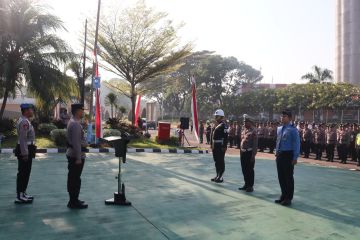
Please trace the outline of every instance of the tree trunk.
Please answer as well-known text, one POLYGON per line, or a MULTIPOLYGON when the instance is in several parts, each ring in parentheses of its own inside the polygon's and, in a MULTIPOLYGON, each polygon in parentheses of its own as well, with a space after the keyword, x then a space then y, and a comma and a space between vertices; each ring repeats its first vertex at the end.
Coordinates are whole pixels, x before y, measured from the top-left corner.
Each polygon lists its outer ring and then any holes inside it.
POLYGON ((6 88, 4 94, 3 101, 0 112, 0 120, 4 119, 3 118, 3 116, 5 109, 9 93, 9 90, 10 89, 6 88))
POLYGON ((132 115, 132 124, 134 127, 136 119, 135 118, 135 109, 136 101, 135 86, 131 86, 131 101, 132 107, 131 111, 132 115))

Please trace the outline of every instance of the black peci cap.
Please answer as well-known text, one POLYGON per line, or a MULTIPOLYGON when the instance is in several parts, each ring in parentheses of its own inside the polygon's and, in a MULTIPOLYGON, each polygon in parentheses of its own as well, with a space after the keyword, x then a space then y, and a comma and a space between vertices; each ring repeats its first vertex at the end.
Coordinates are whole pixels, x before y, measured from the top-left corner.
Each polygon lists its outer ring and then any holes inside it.
POLYGON ((285 115, 291 118, 292 117, 292 113, 291 110, 287 109, 285 109, 282 111, 282 115, 285 115))
POLYGON ((74 112, 77 110, 82 109, 80 110, 84 110, 84 105, 80 103, 74 103, 76 104, 72 104, 71 107, 71 111, 74 112))

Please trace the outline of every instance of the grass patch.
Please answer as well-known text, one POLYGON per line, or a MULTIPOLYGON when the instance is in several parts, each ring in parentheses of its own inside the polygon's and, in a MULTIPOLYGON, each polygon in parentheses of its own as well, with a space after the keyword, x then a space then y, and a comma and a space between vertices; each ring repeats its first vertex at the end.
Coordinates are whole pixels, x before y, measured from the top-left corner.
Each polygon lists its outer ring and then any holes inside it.
MULTIPOLYGON (((36 139, 36 144, 38 148, 56 148, 56 146, 55 144, 49 137, 45 136, 37 136, 36 139)), ((15 136, 4 139, 3 142, 1 144, 1 148, 15 148, 17 143, 17 137, 15 136)))

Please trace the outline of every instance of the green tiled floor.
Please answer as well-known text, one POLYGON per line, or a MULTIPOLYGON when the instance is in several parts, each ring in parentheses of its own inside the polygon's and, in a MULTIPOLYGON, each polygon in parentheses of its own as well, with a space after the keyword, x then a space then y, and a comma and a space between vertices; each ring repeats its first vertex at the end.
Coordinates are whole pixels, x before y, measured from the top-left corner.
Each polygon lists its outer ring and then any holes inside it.
POLYGON ((208 181, 215 174, 211 155, 182 155, 148 154, 129 154, 124 174, 127 190, 127 198, 133 203, 133 207, 105 206, 104 200, 111 197, 116 188, 117 159, 108 154, 89 154, 83 174, 83 185, 81 197, 89 203, 89 210, 72 211, 66 208, 67 199, 66 184, 66 166, 65 156, 60 154, 46 155, 34 160, 29 190, 36 198, 33 204, 24 206, 13 204, 17 163, 13 156, 0 154, 0 240, 30 239, 39 240, 64 239, 182 239, 264 239, 268 240, 321 239, 360 239, 360 173, 342 170, 300 165, 296 167, 296 189, 294 203, 291 208, 282 207, 273 203, 280 193, 276 175, 275 162, 268 160, 257 160, 256 171, 255 192, 249 195, 236 189, 243 184, 240 169, 239 159, 235 157, 226 157, 225 184, 217 185, 208 181))

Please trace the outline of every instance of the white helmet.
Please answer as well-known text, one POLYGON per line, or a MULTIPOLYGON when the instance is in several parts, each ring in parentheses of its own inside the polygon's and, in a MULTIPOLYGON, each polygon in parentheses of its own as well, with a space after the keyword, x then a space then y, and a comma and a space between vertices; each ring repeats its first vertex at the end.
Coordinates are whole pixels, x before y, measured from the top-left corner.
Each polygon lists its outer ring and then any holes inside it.
POLYGON ((220 116, 224 117, 225 115, 223 110, 221 109, 219 109, 215 111, 214 116, 220 116))

